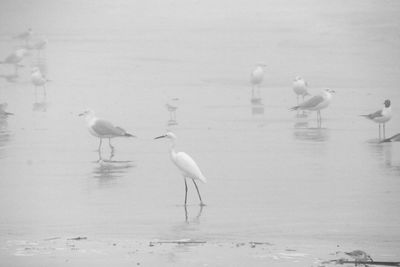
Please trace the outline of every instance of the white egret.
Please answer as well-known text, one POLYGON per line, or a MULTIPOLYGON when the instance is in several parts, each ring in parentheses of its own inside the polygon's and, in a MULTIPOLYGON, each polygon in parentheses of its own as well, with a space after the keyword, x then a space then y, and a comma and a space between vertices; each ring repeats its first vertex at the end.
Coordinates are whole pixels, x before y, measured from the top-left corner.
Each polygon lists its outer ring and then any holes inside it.
POLYGON ((259 63, 261 64, 257 64, 255 68, 252 72, 250 76, 250 80, 252 87, 252 96, 254 99, 255 95, 255 88, 258 88, 262 82, 264 77, 264 69, 266 66, 265 64, 259 63))
POLYGON ((193 182, 197 191, 201 206, 205 205, 202 200, 198 187, 195 180, 199 180, 206 184, 207 180, 206 177, 203 175, 195 161, 187 154, 184 152, 175 152, 175 141, 177 138, 175 134, 171 132, 167 132, 166 134, 155 138, 155 139, 166 138, 171 140, 171 144, 170 153, 171 159, 176 166, 181 172, 183 176, 185 185, 185 200, 184 205, 188 204, 187 203, 187 193, 188 189, 186 179, 188 178, 192 179, 193 182))
POLYGON ((297 104, 299 104, 299 96, 302 96, 303 102, 305 96, 310 95, 307 90, 308 85, 307 83, 302 77, 298 76, 294 79, 293 84, 293 91, 296 93, 297 97, 297 104))
POLYGON ((365 115, 360 115, 367 118, 379 124, 379 139, 381 139, 381 125, 382 123, 383 137, 384 139, 385 137, 385 124, 390 120, 392 116, 391 101, 387 99, 387 100, 384 101, 384 107, 381 109, 373 113, 365 115))
POLYGON ((296 106, 291 108, 291 110, 304 110, 317 111, 317 123, 320 128, 322 120, 321 117, 321 109, 328 107, 330 103, 332 98, 332 94, 336 92, 335 91, 330 89, 324 89, 321 94, 317 95, 316 95, 305 101, 296 106))
POLYGON ((114 148, 111 144, 111 138, 120 137, 135 137, 134 135, 127 133, 124 129, 115 126, 109 121, 97 118, 92 110, 88 109, 83 112, 78 116, 84 116, 87 122, 89 132, 94 136, 100 139, 98 150, 100 153, 103 138, 109 138, 109 146, 113 152, 114 148))

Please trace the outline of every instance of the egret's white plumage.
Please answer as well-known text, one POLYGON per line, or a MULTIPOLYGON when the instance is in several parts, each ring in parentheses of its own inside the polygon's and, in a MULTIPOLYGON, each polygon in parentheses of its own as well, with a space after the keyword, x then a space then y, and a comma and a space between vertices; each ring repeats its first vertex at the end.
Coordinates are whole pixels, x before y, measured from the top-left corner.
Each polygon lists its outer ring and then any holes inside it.
POLYGON ((335 91, 330 89, 324 89, 320 94, 316 95, 305 101, 296 106, 291 108, 291 110, 304 110, 317 111, 317 120, 319 127, 321 124, 321 116, 320 111, 325 108, 329 106, 330 103, 332 98, 332 94, 336 92, 335 91))
POLYGON ((82 113, 78 116, 84 116, 87 122, 89 132, 94 136, 100 138, 100 142, 98 148, 100 152, 103 138, 109 138, 109 145, 112 150, 115 148, 111 144, 111 138, 118 137, 133 137, 135 136, 130 134, 120 127, 116 127, 110 122, 106 120, 97 118, 92 110, 87 109, 82 113))
POLYGON ((173 162, 181 172, 184 178, 185 184, 185 206, 187 202, 187 187, 186 178, 191 178, 196 188, 200 201, 200 205, 204 205, 202 201, 198 187, 195 180, 199 180, 206 184, 207 180, 196 163, 189 155, 184 152, 175 152, 175 144, 176 136, 173 132, 169 132, 164 135, 155 138, 155 139, 166 138, 171 140, 172 144, 171 143, 170 155, 173 162))
POLYGON ((383 133, 383 138, 385 138, 385 124, 392 118, 392 114, 391 101, 389 100, 385 100, 383 108, 373 113, 372 113, 365 115, 360 115, 375 122, 379 124, 379 139, 381 139, 381 125, 382 123, 383 133))
POLYGON ((310 95, 307 90, 308 85, 307 83, 302 77, 298 76, 294 79, 293 84, 293 91, 296 93, 297 97, 297 105, 299 102, 299 96, 302 96, 303 102, 305 96, 310 95))

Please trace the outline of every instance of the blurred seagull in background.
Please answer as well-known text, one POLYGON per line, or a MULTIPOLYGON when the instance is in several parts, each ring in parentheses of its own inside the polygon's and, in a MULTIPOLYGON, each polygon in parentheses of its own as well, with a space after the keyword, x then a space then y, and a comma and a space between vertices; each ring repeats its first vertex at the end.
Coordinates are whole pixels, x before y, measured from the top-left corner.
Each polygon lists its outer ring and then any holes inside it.
POLYGON ((322 122, 321 113, 321 109, 328 107, 330 103, 332 98, 332 94, 336 92, 335 91, 330 89, 324 89, 320 94, 316 95, 305 101, 296 106, 291 108, 290 110, 304 110, 317 111, 317 121, 318 127, 321 127, 322 122))
POLYGON ((379 139, 381 139, 381 124, 382 124, 383 136, 382 138, 385 138, 385 124, 390 120, 392 116, 391 101, 388 99, 384 101, 384 107, 376 112, 365 115, 360 115, 377 123, 378 123, 379 127, 379 139))
POLYGON ((250 80, 252 87, 252 96, 254 99, 255 95, 255 90, 257 87, 258 89, 261 84, 263 80, 264 76, 264 68, 267 66, 264 64, 261 63, 257 64, 255 68, 252 72, 250 76, 250 80))
POLYGON ((133 135, 128 133, 123 129, 119 127, 116 127, 109 121, 97 118, 92 110, 88 109, 83 112, 78 116, 83 116, 87 122, 89 132, 94 136, 100 138, 98 150, 100 153, 103 138, 109 138, 109 145, 112 151, 114 151, 114 147, 111 144, 111 138, 120 137, 136 137, 133 135))
POLYGON ((21 40, 26 42, 26 45, 32 36, 33 32, 31 28, 28 29, 28 30, 17 35, 12 38, 15 39, 21 40))
POLYGON ((40 56, 41 50, 45 49, 46 45, 48 44, 48 40, 43 38, 44 39, 41 39, 32 44, 27 44, 26 47, 27 49, 32 50, 36 50, 38 51, 38 55, 40 56))
POLYGON ((193 182, 197 191, 201 206, 205 205, 202 200, 198 187, 195 180, 199 180, 206 184, 207 180, 206 177, 203 175, 195 161, 187 154, 184 152, 175 152, 175 141, 177 138, 175 134, 171 132, 167 132, 166 134, 155 138, 156 139, 166 138, 172 141, 170 152, 171 159, 176 166, 181 172, 183 176, 185 185, 185 199, 184 204, 186 207, 187 201, 187 195, 188 189, 186 179, 188 178, 192 179, 193 182))
POLYGON ((355 262, 361 261, 365 262, 366 261, 371 261, 372 263, 373 259, 367 253, 361 250, 355 250, 351 252, 345 252, 345 254, 349 256, 355 260, 355 262))
POLYGON ((0 64, 10 64, 15 66, 16 72, 18 71, 18 67, 22 67, 24 66, 19 64, 25 56, 27 54, 27 50, 24 48, 20 48, 18 49, 17 49, 12 53, 7 56, 4 60, 0 61, 0 64))
POLYGON ((37 93, 37 87, 40 86, 44 89, 43 90, 44 96, 46 96, 46 89, 45 85, 49 80, 43 75, 38 67, 33 67, 31 73, 31 81, 32 83, 35 87, 35 97, 37 93))
POLYGON ((304 101, 304 97, 310 95, 307 90, 308 85, 307 83, 302 77, 298 76, 294 79, 293 84, 293 91, 296 93, 297 97, 297 106, 299 103, 299 96, 302 96, 302 100, 304 101))

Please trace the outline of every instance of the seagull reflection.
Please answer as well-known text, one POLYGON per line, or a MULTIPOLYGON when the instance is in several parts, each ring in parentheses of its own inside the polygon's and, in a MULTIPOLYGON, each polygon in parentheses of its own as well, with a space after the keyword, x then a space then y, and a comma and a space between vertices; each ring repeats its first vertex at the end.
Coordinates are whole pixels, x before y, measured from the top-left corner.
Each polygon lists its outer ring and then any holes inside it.
POLYGON ((400 161, 399 157, 394 156, 394 160, 393 157, 393 151, 397 149, 398 144, 394 143, 370 143, 370 148, 372 152, 377 158, 380 167, 383 171, 388 172, 393 175, 399 177, 400 175, 400 161))
POLYGON ((167 123, 168 126, 171 126, 178 125, 178 123, 176 119, 176 111, 178 108, 178 104, 179 98, 172 98, 166 103, 166 107, 169 113, 170 117, 170 118, 167 123))
POLYGON ((302 116, 298 116, 301 114, 297 114, 295 118, 295 122, 294 127, 296 129, 307 128, 309 127, 308 114, 306 113, 304 113, 300 115, 302 116))
POLYGON ((328 140, 329 138, 329 130, 325 128, 297 128, 294 132, 294 137, 299 140, 304 141, 308 141, 323 142, 328 140))
POLYGON ((103 181, 109 180, 121 177, 125 174, 126 174, 129 169, 136 166, 131 162, 133 161, 117 161, 113 160, 114 154, 110 152, 110 155, 108 159, 104 159, 101 155, 101 153, 99 153, 99 159, 96 163, 96 167, 93 170, 93 177, 99 179, 103 181))
POLYGON ((4 117, 0 116, 0 158, 3 158, 3 154, 4 150, 2 149, 10 140, 11 136, 9 131, 7 128, 8 126, 7 117, 4 117))
POLYGON ((260 97, 256 98, 251 98, 251 109, 252 115, 260 115, 264 114, 264 106, 262 102, 262 98, 260 97))
POLYGON ((205 206, 200 205, 199 211, 198 212, 196 216, 190 219, 189 218, 187 207, 187 205, 184 205, 185 219, 185 221, 187 224, 192 223, 196 223, 196 224, 200 223, 200 218, 202 214, 203 208, 205 206))

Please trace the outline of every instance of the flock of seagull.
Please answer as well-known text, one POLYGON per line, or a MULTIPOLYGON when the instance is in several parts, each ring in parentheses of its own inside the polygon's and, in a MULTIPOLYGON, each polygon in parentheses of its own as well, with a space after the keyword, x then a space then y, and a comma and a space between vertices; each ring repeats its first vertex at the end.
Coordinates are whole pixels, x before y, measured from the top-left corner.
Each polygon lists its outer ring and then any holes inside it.
MULTIPOLYGON (((335 91, 330 89, 325 89, 319 94, 311 96, 308 90, 308 84, 302 77, 298 76, 293 80, 293 90, 297 97, 297 105, 289 110, 317 111, 317 124, 321 128, 321 110, 328 107, 335 91), (301 96, 302 102, 299 101, 301 96), (309 96, 310 98, 304 99, 309 96)), ((177 136, 170 131, 165 134, 157 137, 155 139, 165 138, 171 141, 170 156, 172 161, 180 171, 184 179, 185 185, 185 199, 184 204, 187 205, 187 179, 191 179, 197 191, 201 206, 204 206, 196 181, 200 181, 206 183, 207 179, 202 173, 196 162, 185 152, 175 152, 175 143, 177 136)), ((88 109, 79 115, 85 118, 90 133, 99 139, 98 150, 100 154, 103 139, 107 139, 113 154, 114 148, 111 143, 111 138, 122 137, 136 137, 120 127, 114 125, 108 121, 97 117, 92 110, 88 109)), ((45 48, 48 40, 42 39, 33 43, 31 41, 32 35, 32 28, 14 37, 24 42, 24 46, 16 50, 0 62, 2 64, 10 64, 15 66, 15 74, 18 75, 18 68, 24 66, 20 63, 29 50, 37 50, 39 54, 41 50, 45 48)), ((379 140, 383 136, 382 141, 400 141, 400 134, 394 136, 385 140, 385 124, 392 118, 391 104, 390 100, 385 100, 383 108, 375 112, 361 116, 365 117, 379 124, 379 140), (383 133, 381 134, 381 125, 383 133)), ((263 80, 266 64, 257 64, 250 76, 250 82, 252 86, 252 98, 260 97, 260 86, 263 80)), ((49 80, 41 72, 39 67, 33 66, 31 74, 31 81, 35 88, 35 96, 38 87, 42 87, 44 96, 46 93, 46 84, 49 80)), ((180 99, 174 97, 166 106, 171 116, 169 121, 175 121, 176 117, 175 112, 177 108, 176 102, 180 99)), ((5 111, 6 102, 0 106, 0 115, 11 115, 13 114, 5 111)))

